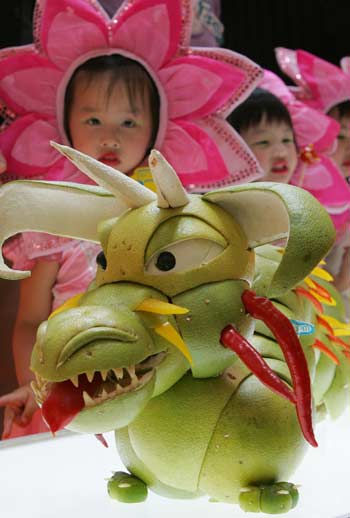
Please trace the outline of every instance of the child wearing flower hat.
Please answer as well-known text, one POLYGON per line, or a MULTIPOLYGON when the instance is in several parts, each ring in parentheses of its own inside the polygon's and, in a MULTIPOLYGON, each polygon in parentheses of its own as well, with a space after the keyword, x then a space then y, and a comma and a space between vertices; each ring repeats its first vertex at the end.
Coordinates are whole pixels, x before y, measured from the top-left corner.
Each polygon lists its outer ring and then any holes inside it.
MULTIPOLYGON (((67 143, 110 166, 147 184, 149 178, 143 164, 152 146, 158 148, 180 174, 181 181, 191 191, 200 191, 258 178, 261 173, 256 161, 248 149, 225 120, 226 116, 255 85, 261 74, 260 68, 247 59, 224 49, 189 49, 192 8, 189 0, 136 0, 125 2, 111 19, 96 0, 36 0, 34 45, 1 52, 0 94, 13 118, 6 119, 0 138, 0 146, 7 162, 7 170, 3 180, 22 179, 56 180, 86 182, 86 178, 50 146, 50 140, 67 143)), ((0 398, 0 405, 6 406, 3 438, 45 430, 30 389, 29 361, 38 325, 49 316, 50 312, 75 293, 83 292, 94 276, 95 259, 100 247, 62 238, 26 232, 7 245, 7 256, 15 268, 26 268, 32 271, 32 277, 21 281, 21 295, 14 336, 14 350, 19 389, 0 398)))

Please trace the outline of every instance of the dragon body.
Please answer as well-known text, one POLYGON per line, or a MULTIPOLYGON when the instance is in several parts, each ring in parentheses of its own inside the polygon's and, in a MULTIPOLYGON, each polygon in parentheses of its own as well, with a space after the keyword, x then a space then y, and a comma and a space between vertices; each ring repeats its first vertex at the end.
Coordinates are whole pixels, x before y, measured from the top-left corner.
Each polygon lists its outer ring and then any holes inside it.
MULTIPOLYGON (((65 230, 57 227, 57 214, 51 232, 91 239, 90 227, 74 233, 66 229, 67 223, 79 214, 88 196, 97 198, 95 218, 103 251, 99 256, 97 277, 87 292, 69 301, 40 326, 32 358, 32 368, 36 375, 34 388, 45 418, 53 431, 65 427, 75 431, 99 434, 114 429, 119 453, 130 475, 117 474, 110 482, 110 493, 123 501, 136 501, 145 497, 139 484, 167 497, 190 498, 206 495, 217 501, 237 503, 248 512, 284 513, 296 505, 299 493, 294 485, 286 482, 300 462, 308 446, 306 430, 327 412, 336 418, 349 405, 349 380, 350 370, 348 344, 338 336, 348 331, 342 320, 340 297, 328 282, 319 278, 321 269, 316 266, 332 245, 334 230, 325 211, 309 194, 293 187, 276 184, 255 184, 226 189, 203 195, 187 195, 180 187, 176 177, 159 154, 153 152, 150 163, 159 196, 125 207, 126 199, 132 198, 133 180, 122 179, 130 189, 119 202, 115 204, 115 185, 110 187, 106 168, 77 152, 60 146, 60 150, 103 186, 109 185, 109 193, 92 188, 55 184, 28 185, 28 190, 45 189, 48 204, 61 193, 74 192, 74 203, 67 204, 65 230), (268 319, 255 321, 243 300, 252 290, 256 296, 272 302, 280 317, 309 326, 308 334, 300 336, 302 359, 280 347, 268 319), (229 324, 240 339, 248 340, 265 363, 262 376, 251 372, 252 353, 235 354, 222 339, 222 332, 229 324), (299 401, 308 382, 312 385, 312 399, 301 408, 299 401), (302 361, 307 365, 308 379, 297 379, 302 361), (282 386, 273 391, 267 386, 274 375, 282 386), (283 250, 265 244, 284 239, 283 250), (310 224, 318 239, 310 239, 310 224)), ((33 220, 29 229, 44 230, 33 220)))

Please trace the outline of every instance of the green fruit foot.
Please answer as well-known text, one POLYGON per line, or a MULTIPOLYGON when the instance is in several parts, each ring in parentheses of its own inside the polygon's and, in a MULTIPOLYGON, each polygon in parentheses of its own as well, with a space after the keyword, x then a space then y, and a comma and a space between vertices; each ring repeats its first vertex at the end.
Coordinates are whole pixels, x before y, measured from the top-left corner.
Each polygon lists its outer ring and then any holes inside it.
POLYGON ((240 489, 239 504, 242 510, 246 512, 252 512, 256 513, 261 512, 268 514, 281 514, 286 513, 292 509, 297 505, 299 497, 298 491, 295 485, 287 482, 278 482, 270 485, 263 484, 258 486, 251 486, 240 489))
POLYGON ((146 500, 148 493, 146 484, 141 480, 133 475, 122 472, 115 472, 108 482, 107 488, 109 496, 114 499, 124 503, 139 503, 146 500))

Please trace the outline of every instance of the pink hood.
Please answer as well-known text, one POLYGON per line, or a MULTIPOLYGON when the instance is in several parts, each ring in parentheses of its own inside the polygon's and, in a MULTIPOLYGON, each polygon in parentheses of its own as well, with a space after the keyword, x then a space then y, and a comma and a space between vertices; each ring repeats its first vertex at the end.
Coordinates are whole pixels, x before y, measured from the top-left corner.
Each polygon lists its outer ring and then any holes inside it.
POLYGON ((107 54, 121 54, 136 60, 146 68, 158 88, 160 99, 160 124, 155 147, 160 150, 176 170, 187 190, 202 191, 231 184, 258 179, 261 174, 256 161, 247 147, 225 119, 235 106, 246 98, 260 79, 262 73, 259 67, 248 59, 229 50, 218 48, 190 48, 191 12, 191 0, 127 0, 111 20, 96 0, 37 0, 34 23, 34 45, 1 50, 0 97, 13 117, 7 119, 0 137, 0 147, 6 156, 9 172, 20 178, 41 178, 61 180, 87 181, 48 144, 50 140, 67 143, 63 128, 63 103, 66 86, 75 68, 90 58, 107 54))
POLYGON ((317 198, 319 202, 323 204, 329 213, 336 228, 338 236, 343 233, 344 227, 350 223, 350 192, 349 187, 342 174, 333 161, 327 156, 327 152, 334 147, 340 126, 335 120, 297 99, 288 87, 279 77, 265 69, 263 79, 258 86, 269 91, 278 97, 286 106, 290 114, 296 139, 299 149, 299 162, 295 173, 290 182, 307 190, 317 198))

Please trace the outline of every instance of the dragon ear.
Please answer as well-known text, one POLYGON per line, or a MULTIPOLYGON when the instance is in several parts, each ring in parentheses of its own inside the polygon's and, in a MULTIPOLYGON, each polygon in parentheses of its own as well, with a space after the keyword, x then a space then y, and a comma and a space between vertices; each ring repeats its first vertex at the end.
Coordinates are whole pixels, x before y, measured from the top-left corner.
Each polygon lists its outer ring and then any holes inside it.
POLYGON ((149 157, 149 165, 157 191, 158 207, 163 208, 176 207, 180 207, 188 204, 190 200, 184 188, 175 171, 162 155, 161 153, 155 150, 152 150, 149 157))
POLYGON ((130 208, 137 208, 156 200, 156 195, 150 190, 121 172, 102 163, 92 158, 87 155, 68 146, 61 145, 51 141, 51 145, 72 162, 76 167, 99 185, 104 188, 120 200, 121 196, 130 208))
POLYGON ((270 296, 279 296, 305 278, 327 253, 333 244, 335 237, 335 231, 332 223, 326 211, 313 196, 304 190, 290 185, 264 182, 259 182, 240 186, 231 187, 203 195, 203 199, 219 205, 232 215, 242 228, 246 235, 249 247, 253 248, 264 244, 287 240, 282 260, 272 279, 268 294, 270 296))
MULTIPOLYGON (((19 181, 9 183, 1 187, 0 192, 0 248, 6 239, 20 232, 29 231, 45 232, 61 236, 99 242, 97 228, 99 222, 119 215, 130 208, 122 199, 117 200, 114 196, 99 187, 74 184, 37 181, 19 181)), ((29 271, 12 270, 6 266, 0 253, 0 277, 7 279, 21 279, 30 275, 29 271)))

